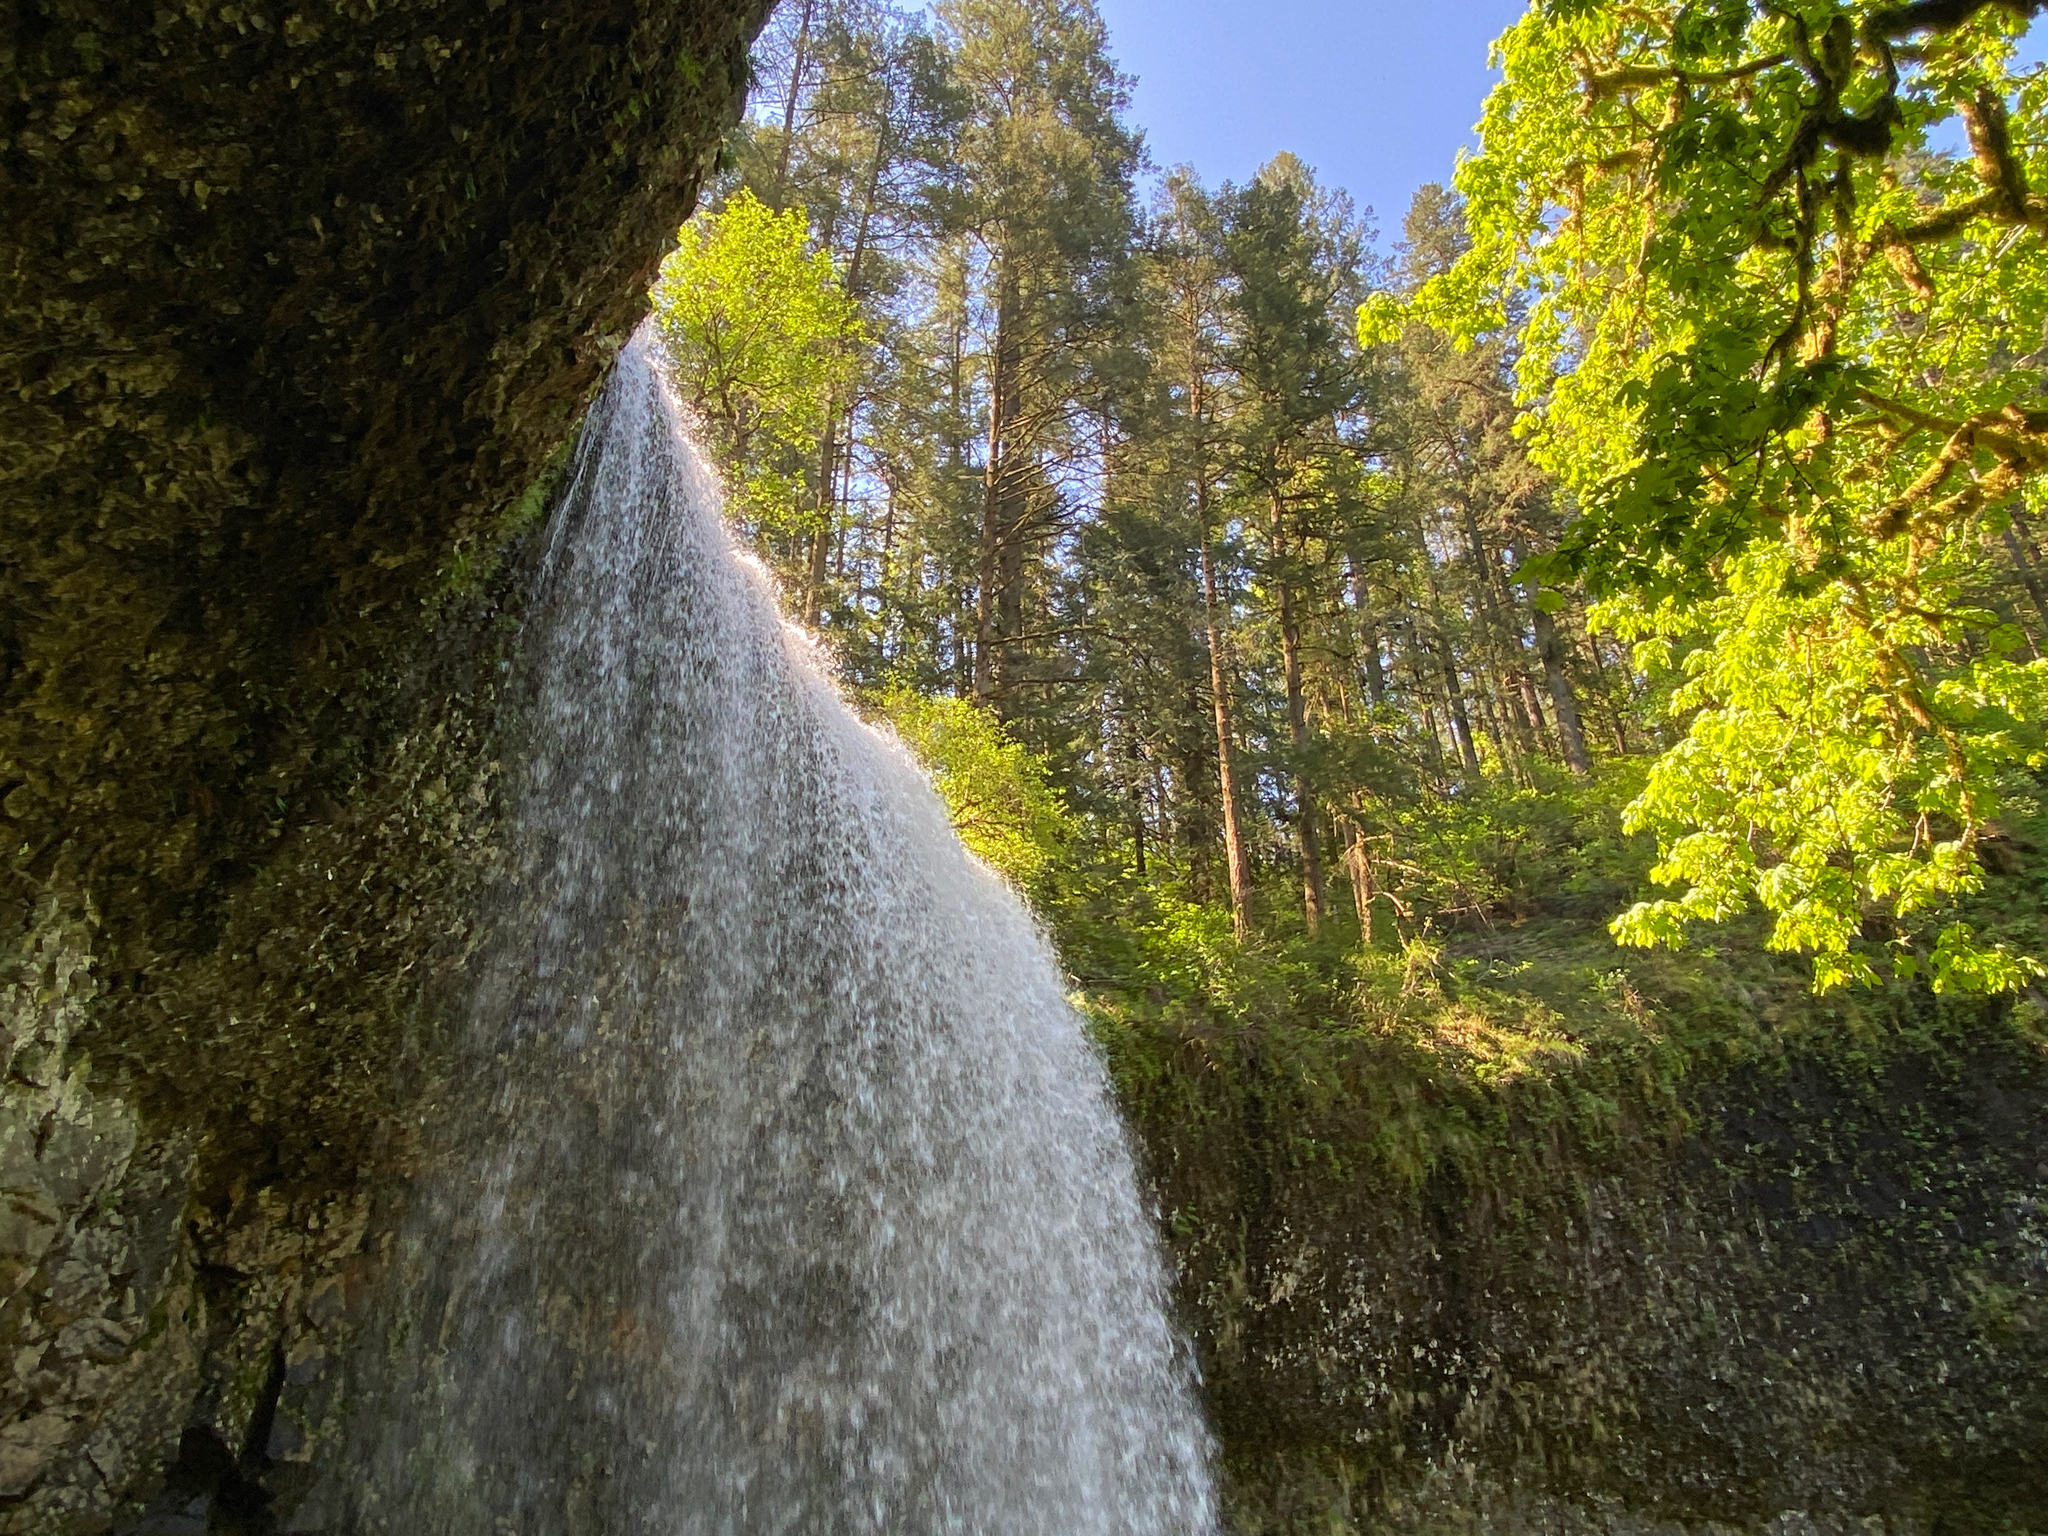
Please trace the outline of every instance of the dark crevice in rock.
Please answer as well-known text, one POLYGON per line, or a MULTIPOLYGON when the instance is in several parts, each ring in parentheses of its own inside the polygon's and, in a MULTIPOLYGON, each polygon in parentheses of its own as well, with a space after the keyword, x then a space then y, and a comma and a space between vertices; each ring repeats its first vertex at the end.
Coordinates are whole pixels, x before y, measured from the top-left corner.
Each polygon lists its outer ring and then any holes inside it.
POLYGON ((261 1484, 247 1477, 244 1464, 214 1434, 202 1429, 187 1429, 180 1438, 176 1458, 166 1470, 162 1487, 140 1514, 115 1526, 115 1536, 202 1536, 206 1533, 234 1532, 239 1536, 269 1536, 276 1526, 269 1516, 270 1496, 261 1484))

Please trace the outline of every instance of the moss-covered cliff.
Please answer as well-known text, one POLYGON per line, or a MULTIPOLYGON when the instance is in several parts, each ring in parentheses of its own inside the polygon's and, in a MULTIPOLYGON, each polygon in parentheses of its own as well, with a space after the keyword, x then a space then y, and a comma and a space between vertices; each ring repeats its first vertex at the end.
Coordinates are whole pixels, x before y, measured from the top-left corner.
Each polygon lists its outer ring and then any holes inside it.
POLYGON ((621 336, 738 103, 763 0, 440 0, 130 6, 84 0, 26 0, 0 27, 0 836, 0 945, 5 945, 0 1148, 0 1531, 91 1531, 148 1490, 184 1438, 184 1497, 259 1507, 273 1469, 306 1459, 351 1273, 363 1267, 372 1192, 405 1151, 390 1104, 402 1040, 431 1007, 431 976, 462 955, 495 782, 490 724, 500 622, 518 570, 484 579, 621 336))
POLYGON ((2048 1531, 2048 1043, 2031 1006, 1941 1005, 1923 993, 1813 999, 1800 972, 1754 954, 1627 962, 1584 926, 1553 923, 1364 977, 1335 1023, 1295 1013, 1204 1018, 1107 1009, 1100 1027, 1153 1168, 1243 1532, 2048 1531))

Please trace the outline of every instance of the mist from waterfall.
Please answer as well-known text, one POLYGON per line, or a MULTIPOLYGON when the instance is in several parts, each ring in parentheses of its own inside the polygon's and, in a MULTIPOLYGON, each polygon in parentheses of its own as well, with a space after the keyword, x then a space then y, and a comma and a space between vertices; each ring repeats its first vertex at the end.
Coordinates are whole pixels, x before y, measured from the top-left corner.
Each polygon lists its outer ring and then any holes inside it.
POLYGON ((899 744, 858 721, 722 527, 713 477, 690 445, 647 329, 628 346, 586 429, 531 606, 529 749, 513 830, 513 869, 476 987, 438 1171, 427 1178, 400 1260, 409 1279, 365 1399, 351 1523, 410 1536, 826 1533, 1207 1536, 1217 1522, 1191 1367, 1167 1320, 1163 1267, 1104 1075, 1027 908, 954 837, 937 796, 899 744))

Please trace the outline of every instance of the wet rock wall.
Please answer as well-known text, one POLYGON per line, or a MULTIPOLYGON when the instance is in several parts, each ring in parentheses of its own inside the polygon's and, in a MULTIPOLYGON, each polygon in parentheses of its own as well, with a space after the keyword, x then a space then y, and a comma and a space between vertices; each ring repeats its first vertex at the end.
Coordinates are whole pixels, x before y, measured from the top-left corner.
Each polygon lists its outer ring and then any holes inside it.
POLYGON ((2036 1025, 1999 1008, 1951 1009, 1910 998, 1887 1003, 1882 1033, 1797 1033, 1731 1065, 1638 1055, 1604 1071, 1598 1043, 1549 1082, 1477 1082, 1467 1068, 1416 1042, 1358 1036, 1285 1057, 1255 1029, 1223 1035, 1165 1032, 1145 1043, 1146 1071, 1124 1064, 1227 1462, 1238 1528, 1247 1532, 1770 1532, 2007 1533, 2048 1531, 2048 1050, 2036 1025))
POLYGON ((493 722, 527 530, 590 390, 641 310, 645 286, 739 106, 763 0, 336 0, 230 4, 26 0, 0 14, 0 928, 0 1532, 94 1532, 149 1507, 143 1529, 270 1528, 289 1523, 297 1468, 310 1466, 337 1412, 333 1357, 380 1253, 375 1200, 403 1179, 447 979, 460 969, 488 855, 501 753, 493 722))

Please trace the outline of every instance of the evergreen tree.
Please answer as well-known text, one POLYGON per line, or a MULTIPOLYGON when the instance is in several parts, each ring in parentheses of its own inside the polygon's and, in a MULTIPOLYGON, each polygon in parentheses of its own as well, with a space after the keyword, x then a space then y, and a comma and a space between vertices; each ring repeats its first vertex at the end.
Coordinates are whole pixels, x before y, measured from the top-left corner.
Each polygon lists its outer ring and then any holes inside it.
POLYGON ((1089 0, 947 0, 937 10, 954 48, 954 68, 972 107, 958 151, 964 184, 960 223, 969 238, 981 350, 978 386, 986 424, 978 560, 975 573, 974 696, 1009 716, 1019 713, 1018 689, 1058 678, 1064 669, 1050 650, 1044 561, 1053 542, 1070 529, 1085 490, 1081 477, 1099 465, 1100 380, 1090 375, 1116 337, 1134 228, 1133 183, 1138 157, 1136 140, 1121 118, 1127 85, 1109 60, 1105 28, 1089 0))
MULTIPOLYGON (((1766 704, 1834 741, 1872 705, 1758 647, 1815 630, 1883 551, 1857 534, 1829 566, 1818 507, 1802 501, 1789 576, 1732 629, 1714 594, 1748 567, 1658 502, 1669 471, 1698 476, 1710 517, 1739 516, 1722 440, 1686 437, 1688 421, 1741 427, 1769 465, 1841 466, 1855 432, 1900 432, 1892 406, 1940 414, 1895 392, 1868 422, 1829 406, 1803 419, 1714 414, 1825 373, 1825 353, 1913 360, 1898 292, 1955 320, 1946 284, 1983 254, 1957 231, 1989 218, 2014 110, 1973 102, 1983 191, 1963 197, 1959 166, 1917 152, 1890 171, 1937 223, 1912 225, 1891 192, 1854 190, 1901 232, 1885 267, 1857 266, 1836 318, 1791 295, 1810 360, 1774 354, 1710 390, 1673 337, 1713 320, 1658 264, 1631 272, 1649 206, 1686 240, 1724 216, 1777 251, 1719 202, 1679 217, 1701 162, 1630 113, 1734 41, 1660 34, 1663 10, 1544 12, 1511 35, 1506 96, 1458 193, 1424 187, 1388 260, 1376 256, 1369 221, 1290 154, 1212 194, 1185 168, 1161 177, 1140 214, 1141 153, 1098 14, 1082 0, 950 0, 931 14, 864 0, 810 0, 781 12, 758 64, 765 96, 675 264, 679 275, 752 221, 773 232, 771 261, 694 290, 702 315, 662 298, 685 387, 699 402, 746 528, 849 682, 940 762, 945 741, 982 764, 1037 762, 1068 818, 1030 880, 1041 899, 1116 929, 1187 902, 1245 946, 1381 947, 1567 896, 1530 894, 1533 825, 1589 827, 1609 874, 1575 878, 1621 905, 1638 876, 1610 819, 1639 753, 1670 747, 1635 815, 1687 849, 1687 825, 1727 833, 1703 785, 1738 760, 1757 794, 1776 794, 1753 724, 1766 704), (775 352, 789 370, 721 405, 711 315, 772 283, 796 275, 775 352), (1565 143, 1620 156, 1538 216, 1565 143), (1602 258, 1581 270, 1557 238, 1579 218, 1602 258), (1630 352, 1609 329, 1631 315, 1666 352, 1630 352), (1573 46, 1614 70, 1566 79, 1573 46), (1700 733, 1751 721, 1710 751, 1700 733), (1656 180, 1632 154, 1670 155, 1656 180)), ((1970 893, 1968 808, 1939 798, 1967 781, 1977 807, 2034 748, 2020 687, 2048 640, 2048 581, 2024 502, 1955 511, 2029 424, 1980 426, 1969 485, 1954 451, 1926 470, 1955 482, 1913 517, 1944 519, 1918 589, 1943 598, 1933 639, 1897 653, 1955 709, 1912 726, 1912 690, 1888 702, 1891 753, 1844 756, 1868 844, 1834 850, 1779 830, 1670 905, 1639 908, 1623 928, 1638 937, 1770 887, 1808 905, 1782 939, 1823 950, 1823 978, 1852 974, 1871 944, 1843 922, 1895 876, 1950 910, 1970 893), (1924 840, 1884 845, 1913 795, 1924 840), (1919 738, 1961 744, 1963 768, 1942 769, 1919 738), (1968 719, 1955 684, 1996 682, 1968 719)), ((2025 411, 2000 392, 2033 369, 2011 324, 1956 320, 1984 370, 1972 410, 2025 411)), ((1933 960, 1947 984, 2010 982, 2027 962, 1959 935, 1900 939, 1899 955, 1933 960)), ((1997 68, 1995 16, 1931 28, 1942 57, 1997 68)), ((1933 425, 1906 423, 1881 479, 1898 507, 1927 499, 1899 466, 1933 425)), ((1753 310, 1771 295, 1740 262, 1714 279, 1753 310)), ((1719 78, 1698 83, 1763 121, 1779 110, 1719 78)), ((1989 271, 2023 316, 2033 290, 2005 258, 1989 271)), ((1791 43, 1758 69, 1806 71, 1791 43)))

